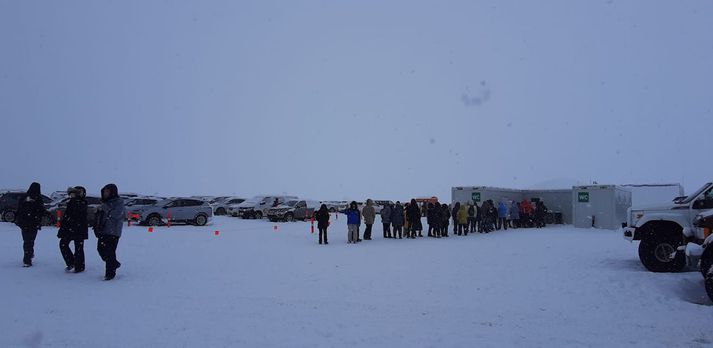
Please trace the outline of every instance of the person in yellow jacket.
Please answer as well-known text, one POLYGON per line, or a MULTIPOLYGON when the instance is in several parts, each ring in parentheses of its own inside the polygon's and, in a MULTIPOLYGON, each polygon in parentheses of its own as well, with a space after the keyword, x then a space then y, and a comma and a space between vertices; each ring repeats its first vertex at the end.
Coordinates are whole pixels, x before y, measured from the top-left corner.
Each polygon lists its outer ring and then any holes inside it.
POLYGON ((463 235, 464 232, 467 237, 468 231, 467 225, 468 223, 468 214, 467 209, 465 204, 461 204, 458 210, 457 215, 458 233, 457 231, 458 236, 463 235))

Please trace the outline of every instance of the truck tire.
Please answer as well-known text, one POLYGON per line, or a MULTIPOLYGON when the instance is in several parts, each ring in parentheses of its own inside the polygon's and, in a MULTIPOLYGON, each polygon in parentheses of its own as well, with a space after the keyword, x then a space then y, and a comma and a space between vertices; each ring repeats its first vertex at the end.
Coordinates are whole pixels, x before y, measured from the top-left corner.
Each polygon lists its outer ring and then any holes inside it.
POLYGON ((702 274, 702 275, 705 279, 708 273, 708 272, 713 264, 713 245, 708 245, 710 246, 706 247, 701 255, 700 260, 700 270, 702 274))
POLYGON ((258 211, 254 213, 254 218, 259 220, 262 219, 263 215, 261 211, 258 211))
POLYGON ((226 215, 227 212, 226 212, 225 208, 221 208, 223 207, 216 209, 215 214, 216 215, 226 215))
POLYGON ((284 219, 287 222, 292 222, 294 221, 294 217, 293 213, 286 213, 284 219))
POLYGON ((642 239, 639 246, 639 257, 641 262, 649 271, 656 272, 678 272, 682 271, 686 263, 685 253, 676 250, 682 243, 682 238, 677 238, 675 234, 667 233, 660 233, 664 231, 659 231, 659 233, 645 235, 642 239), (673 254, 676 256, 671 257, 673 254))
POLYGON ((205 215, 201 214, 199 214, 194 220, 194 224, 198 226, 205 226, 208 220, 208 219, 205 215))
POLYGON ((3 221, 13 223, 15 220, 16 215, 14 211, 10 210, 8 210, 2 213, 2 219, 3 221))

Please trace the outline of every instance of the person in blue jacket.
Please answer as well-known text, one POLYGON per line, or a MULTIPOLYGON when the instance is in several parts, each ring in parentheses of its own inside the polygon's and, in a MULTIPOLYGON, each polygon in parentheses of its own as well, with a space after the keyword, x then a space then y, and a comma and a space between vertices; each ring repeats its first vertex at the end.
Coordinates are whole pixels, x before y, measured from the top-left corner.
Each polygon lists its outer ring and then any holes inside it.
POLYGON ((351 244, 357 243, 359 240, 358 231, 361 221, 361 214, 355 201, 352 201, 348 209, 343 212, 347 217, 348 237, 348 243, 351 244))
POLYGON ((503 227, 506 231, 508 227, 507 225, 508 225, 507 219, 508 211, 507 207, 503 201, 501 200, 498 204, 498 214, 497 229, 499 230, 503 227))

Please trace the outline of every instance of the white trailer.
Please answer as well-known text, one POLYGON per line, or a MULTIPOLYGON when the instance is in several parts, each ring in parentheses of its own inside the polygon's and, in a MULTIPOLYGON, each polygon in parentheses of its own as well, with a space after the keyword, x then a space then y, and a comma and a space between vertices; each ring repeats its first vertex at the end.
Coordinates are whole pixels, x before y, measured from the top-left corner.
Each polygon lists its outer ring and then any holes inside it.
POLYGON ((574 226, 580 228, 592 228, 610 229, 614 230, 620 228, 627 220, 627 211, 631 206, 631 192, 621 186, 609 185, 590 185, 586 186, 574 186, 572 192, 573 216, 574 226))

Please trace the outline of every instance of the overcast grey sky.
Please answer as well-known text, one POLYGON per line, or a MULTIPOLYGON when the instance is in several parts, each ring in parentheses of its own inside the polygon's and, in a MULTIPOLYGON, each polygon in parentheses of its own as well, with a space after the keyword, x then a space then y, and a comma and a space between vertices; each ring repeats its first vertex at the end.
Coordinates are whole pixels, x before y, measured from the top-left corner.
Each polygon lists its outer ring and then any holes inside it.
POLYGON ((82 184, 96 193, 104 183, 115 182, 124 191, 180 195, 290 193, 317 199, 365 198, 402 199, 417 195, 449 198, 452 185, 487 185, 509 187, 557 186, 575 182, 624 183, 682 182, 688 191, 713 178, 710 161, 713 144, 713 1, 260 1, 38 1, 0 0, 0 115, 2 119, 0 187, 25 188, 33 179, 42 182, 45 192, 82 184))

